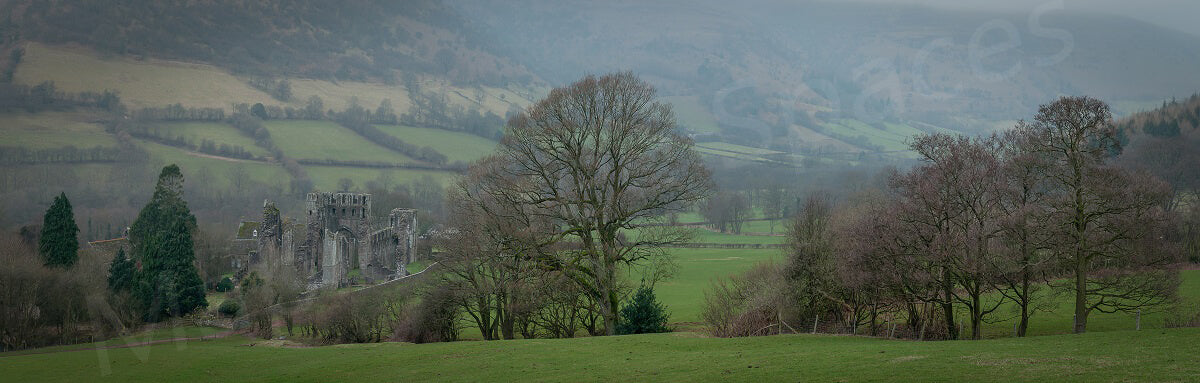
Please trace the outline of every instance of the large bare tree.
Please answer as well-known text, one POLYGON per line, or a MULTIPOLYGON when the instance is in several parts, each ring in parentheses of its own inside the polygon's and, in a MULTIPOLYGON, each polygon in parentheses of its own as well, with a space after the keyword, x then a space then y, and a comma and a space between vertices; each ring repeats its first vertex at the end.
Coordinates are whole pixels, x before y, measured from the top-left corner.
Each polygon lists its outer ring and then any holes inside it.
POLYGON ((1047 174, 1052 190, 1049 202, 1052 226, 1059 228, 1054 246, 1063 270, 1071 276, 1071 283, 1064 287, 1075 294, 1074 333, 1085 333, 1088 315, 1095 310, 1105 312, 1128 311, 1162 303, 1171 298, 1177 286, 1178 276, 1169 269, 1179 255, 1162 239, 1167 215, 1162 211, 1170 196, 1169 186, 1149 174, 1121 170, 1106 163, 1119 146, 1109 107, 1101 101, 1086 97, 1064 97, 1040 107, 1031 126, 1036 136, 1032 149, 1048 159, 1047 174))
POLYGON ((646 259, 665 254, 660 245, 686 240, 684 232, 639 227, 639 223, 677 211, 707 196, 712 188, 709 173, 693 149, 692 140, 678 134, 670 105, 657 102, 654 89, 631 73, 623 72, 598 77, 587 76, 569 86, 552 90, 548 96, 509 120, 498 154, 508 162, 491 175, 507 179, 505 196, 517 203, 534 207, 532 213, 543 215, 559 225, 559 237, 573 241, 572 249, 555 252, 544 258, 577 283, 599 304, 607 333, 614 332, 619 300, 619 266, 637 264, 646 259))

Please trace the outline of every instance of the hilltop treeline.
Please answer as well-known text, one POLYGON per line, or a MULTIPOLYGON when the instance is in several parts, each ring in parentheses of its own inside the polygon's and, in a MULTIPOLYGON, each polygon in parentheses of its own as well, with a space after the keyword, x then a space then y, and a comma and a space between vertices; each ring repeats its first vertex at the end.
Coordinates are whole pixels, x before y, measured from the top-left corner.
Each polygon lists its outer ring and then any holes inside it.
POLYGON ((0 111, 6 112, 21 110, 31 113, 50 110, 63 110, 78 107, 94 107, 117 113, 124 112, 124 107, 117 93, 113 91, 72 93, 59 90, 53 81, 46 81, 33 86, 8 83, 0 83, 0 111))
POLYGON ((51 43, 79 43, 110 53, 199 60, 229 67, 239 72, 272 75, 282 74, 326 79, 395 81, 395 70, 435 74, 454 74, 460 80, 497 84, 530 77, 521 69, 492 54, 466 22, 448 7, 435 0, 403 1, 356 0, 348 2, 321 0, 285 1, 171 1, 129 0, 125 1, 77 0, 31 1, 10 1, 0 7, 7 19, 0 29, 15 32, 22 38, 51 43))
POLYGON ((1200 94, 1195 94, 1181 102, 1173 99, 1169 102, 1164 101, 1160 108, 1136 114, 1120 121, 1117 126, 1127 134, 1135 135, 1142 134, 1155 137, 1166 138, 1176 137, 1194 130, 1200 126, 1200 94))

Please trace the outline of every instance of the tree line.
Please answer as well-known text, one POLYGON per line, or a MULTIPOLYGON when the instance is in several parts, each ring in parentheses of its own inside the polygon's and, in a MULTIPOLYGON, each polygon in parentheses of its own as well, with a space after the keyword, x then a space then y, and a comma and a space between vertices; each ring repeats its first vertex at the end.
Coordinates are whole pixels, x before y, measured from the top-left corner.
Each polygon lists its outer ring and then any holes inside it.
POLYGON ((59 90, 53 81, 45 81, 34 86, 4 82, 0 82, 0 111, 7 111, 23 110, 29 113, 51 110, 65 110, 77 107, 93 107, 117 114, 124 113, 124 107, 116 91, 106 90, 98 93, 89 91, 74 93, 59 90))
POLYGON ((163 169, 153 196, 138 215, 129 232, 130 256, 126 257, 125 246, 119 246, 114 255, 91 249, 81 258, 77 226, 72 206, 64 192, 59 194, 47 210, 37 233, 16 236, 6 233, 0 240, 0 256, 7 266, 0 271, 0 284, 6 291, 0 297, 0 350, 13 350, 84 341, 119 334, 140 322, 157 322, 167 318, 187 315, 207 306, 204 285, 196 269, 192 235, 196 231, 195 220, 182 197, 183 176, 177 166, 169 165, 163 169))
POLYGON ((852 333, 865 326, 876 336, 882 318, 902 323, 901 332, 913 338, 958 339, 963 331, 961 320, 964 315, 972 338, 980 339, 983 325, 1009 304, 1018 310, 1017 336, 1025 336, 1031 316, 1046 309, 1054 294, 1066 294, 1074 304, 1073 332, 1085 332, 1090 314, 1158 309, 1173 302, 1178 284, 1181 239, 1175 215, 1167 209, 1172 198, 1168 184, 1145 171, 1120 167, 1113 157, 1121 145, 1107 105, 1090 97, 1066 97, 1042 106, 1034 118, 1005 133, 977 139, 936 133, 917 137, 911 146, 924 161, 908 171, 891 171, 886 189, 840 201, 822 193, 810 196, 790 226, 786 263, 761 266, 743 275, 720 281, 707 294, 703 316, 716 336, 741 336, 780 331, 790 323, 824 323, 852 333))

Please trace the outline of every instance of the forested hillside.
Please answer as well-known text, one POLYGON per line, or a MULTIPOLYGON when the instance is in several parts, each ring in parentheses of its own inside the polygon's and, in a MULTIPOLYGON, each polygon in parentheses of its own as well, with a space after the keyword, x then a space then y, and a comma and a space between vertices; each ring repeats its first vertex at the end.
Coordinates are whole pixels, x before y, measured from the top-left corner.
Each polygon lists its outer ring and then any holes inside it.
POLYGON ((437 0, 423 0, 398 2, 369 0, 339 1, 315 0, 293 1, 235 1, 135 0, 113 1, 83 0, 5 1, 0 9, 6 21, 1 27, 7 40, 24 39, 54 44, 76 43, 114 54, 202 61, 227 67, 237 72, 279 76, 301 76, 321 79, 399 81, 399 71, 440 75, 463 83, 486 84, 529 83, 534 77, 508 59, 495 54, 469 23, 437 0))

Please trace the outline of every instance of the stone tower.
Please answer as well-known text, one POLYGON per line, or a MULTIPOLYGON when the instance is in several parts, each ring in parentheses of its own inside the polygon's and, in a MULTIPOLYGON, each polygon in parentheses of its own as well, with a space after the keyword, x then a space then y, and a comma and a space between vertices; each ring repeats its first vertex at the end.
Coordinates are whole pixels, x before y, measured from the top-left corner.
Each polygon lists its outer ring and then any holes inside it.
MULTIPOLYGON (((360 269, 361 255, 369 253, 369 232, 371 228, 371 195, 360 193, 334 193, 315 192, 307 194, 306 209, 307 218, 304 261, 313 268, 310 273, 320 285, 340 285, 350 282, 347 277, 351 270, 360 269)), ((297 254, 298 262, 302 258, 297 254)))

